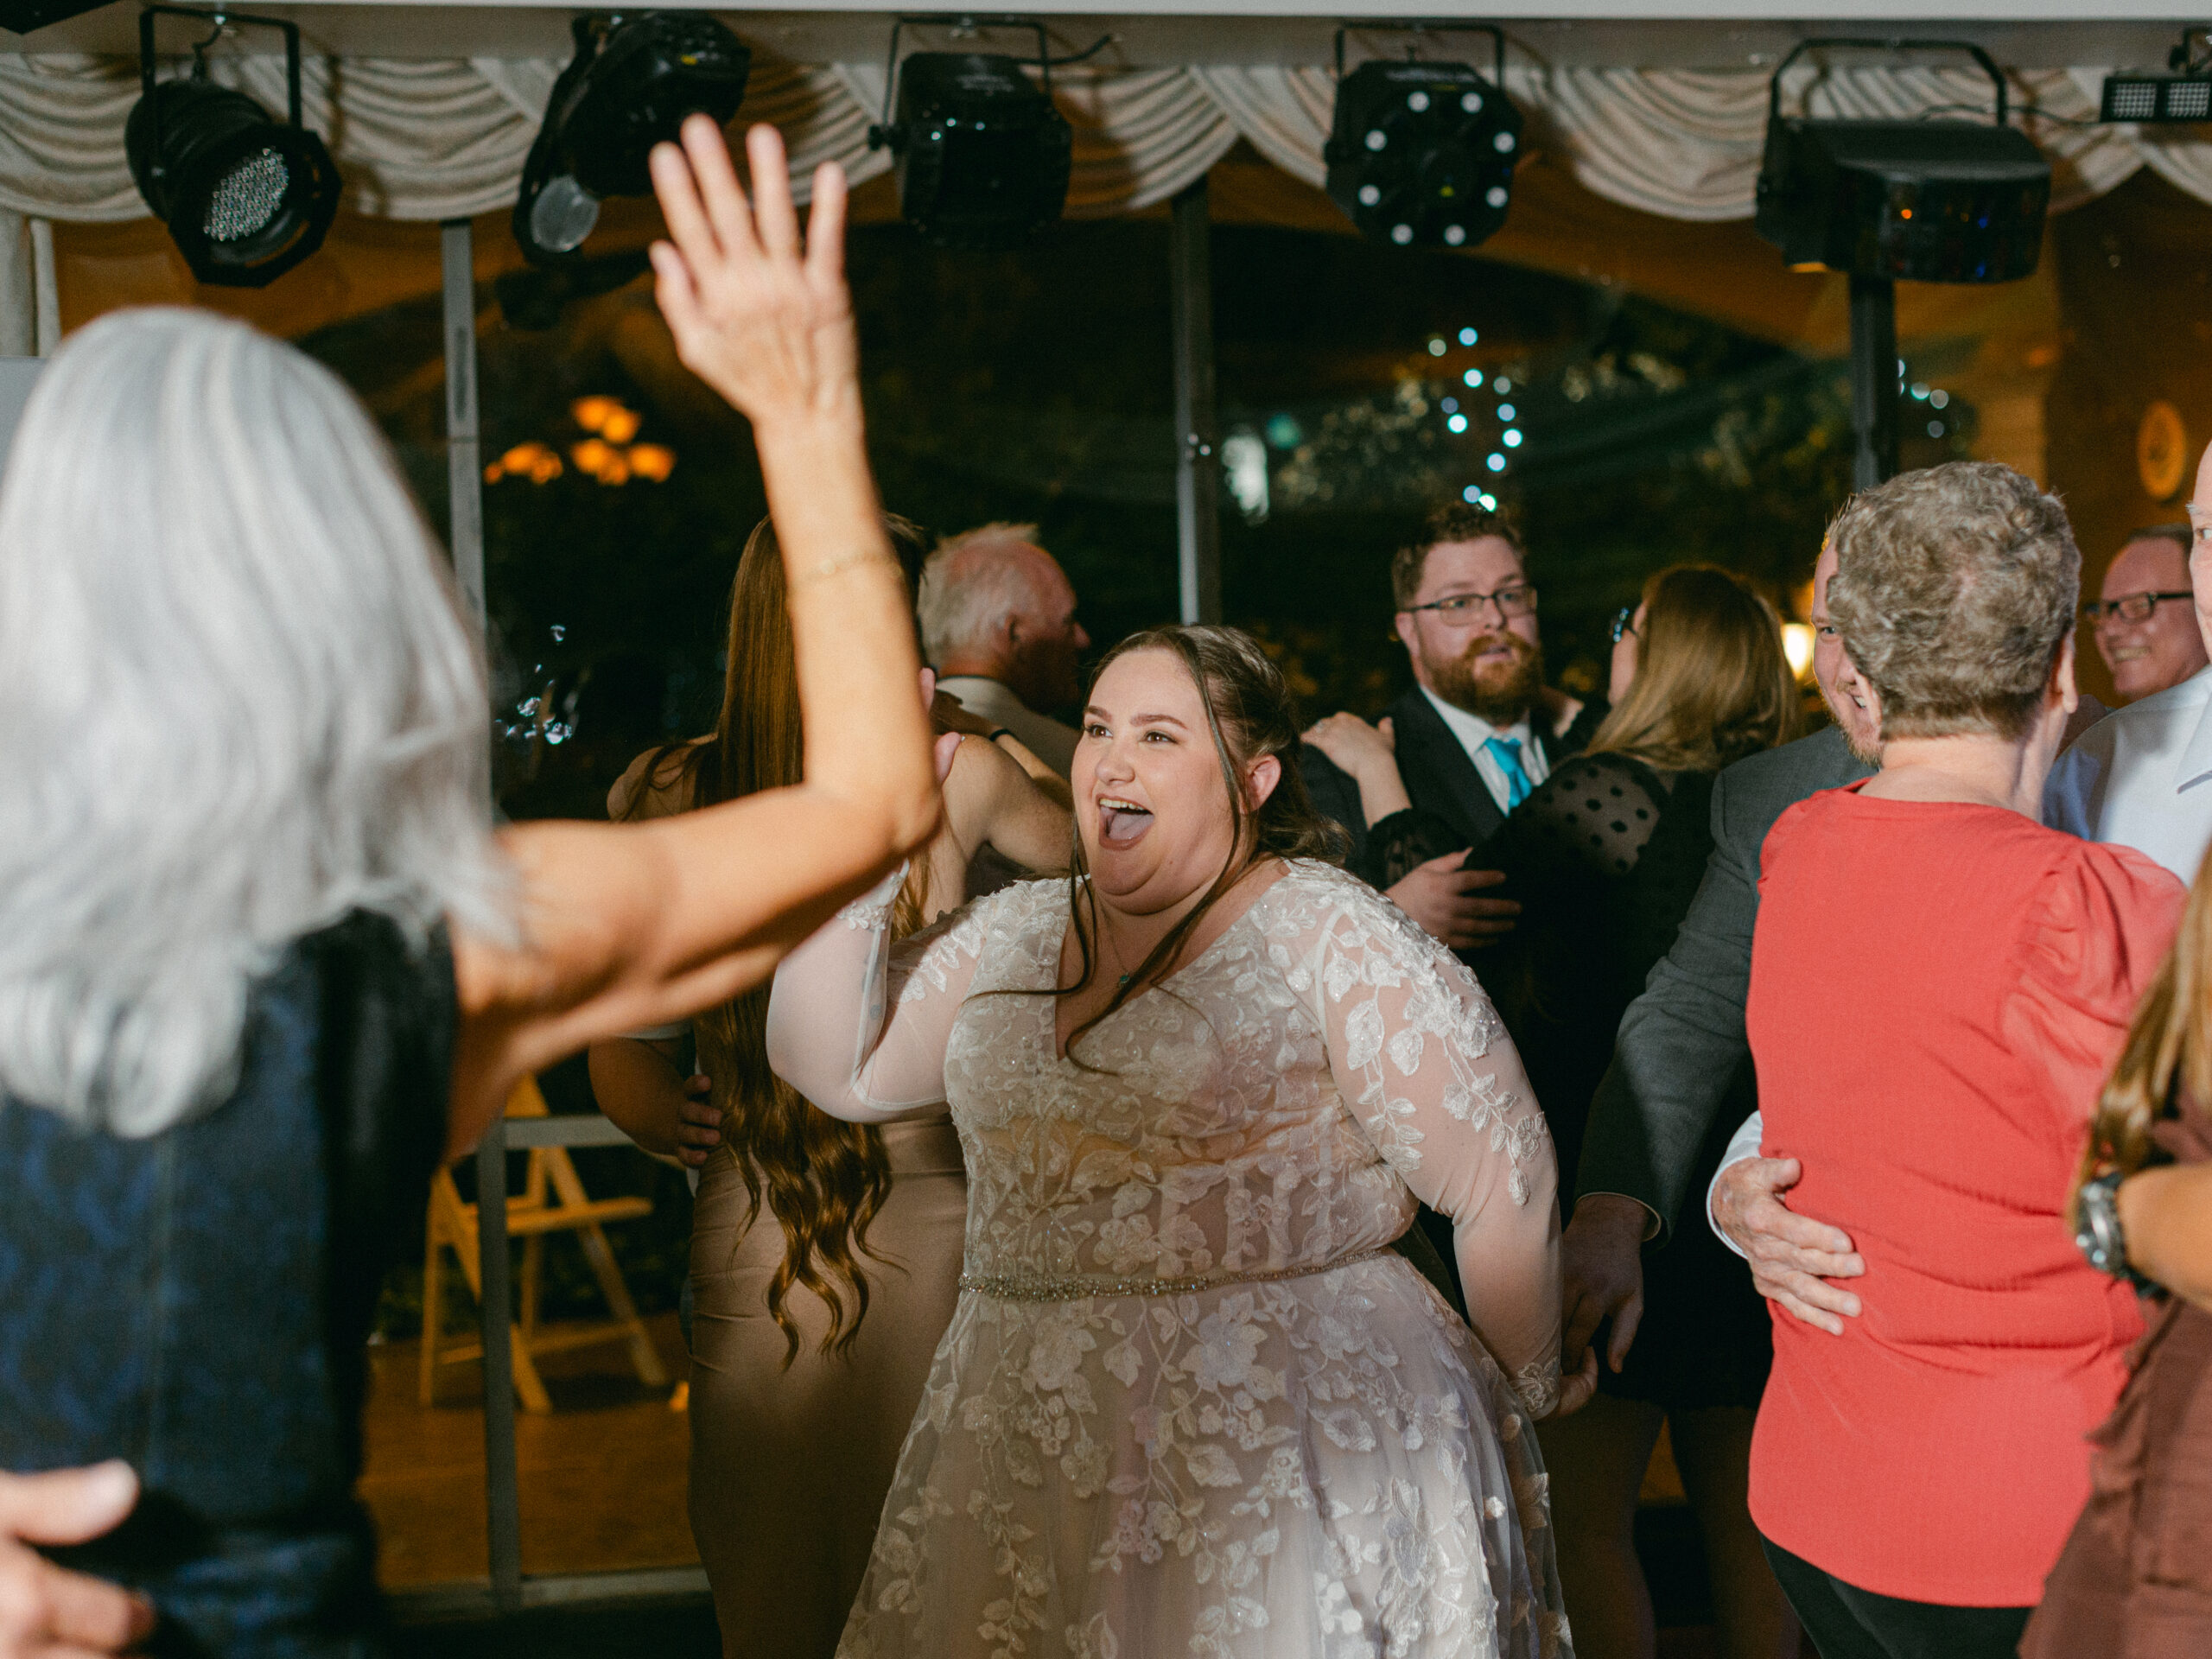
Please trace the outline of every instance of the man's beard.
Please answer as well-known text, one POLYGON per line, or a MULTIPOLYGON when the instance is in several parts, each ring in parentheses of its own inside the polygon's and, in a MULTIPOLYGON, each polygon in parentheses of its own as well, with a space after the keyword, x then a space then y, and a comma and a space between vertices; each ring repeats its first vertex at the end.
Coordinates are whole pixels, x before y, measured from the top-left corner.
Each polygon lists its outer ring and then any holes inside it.
POLYGON ((1510 726, 1525 717, 1542 685, 1542 659, 1540 647, 1509 631, 1475 635, 1458 657, 1427 658, 1433 690, 1440 698, 1497 727, 1510 726), (1511 662, 1477 664, 1477 658, 1502 643, 1513 653, 1511 662))

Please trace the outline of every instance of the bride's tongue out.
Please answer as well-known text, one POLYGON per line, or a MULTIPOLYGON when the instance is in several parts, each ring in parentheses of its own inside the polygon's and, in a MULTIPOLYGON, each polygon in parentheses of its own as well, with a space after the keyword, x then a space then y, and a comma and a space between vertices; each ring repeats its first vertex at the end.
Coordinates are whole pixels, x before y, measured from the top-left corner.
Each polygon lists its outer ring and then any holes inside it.
POLYGON ((1099 801, 1101 846, 1115 851, 1126 850, 1136 845, 1151 828, 1154 818, 1150 810, 1126 799, 1105 798, 1099 801))

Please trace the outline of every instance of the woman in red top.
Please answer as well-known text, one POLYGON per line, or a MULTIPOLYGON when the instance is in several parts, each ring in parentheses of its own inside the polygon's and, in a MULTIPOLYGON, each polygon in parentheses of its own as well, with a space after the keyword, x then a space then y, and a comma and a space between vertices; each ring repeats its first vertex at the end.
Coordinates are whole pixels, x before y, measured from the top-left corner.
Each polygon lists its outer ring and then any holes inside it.
POLYGON ((1750 1504, 1783 1585, 1826 1659, 2009 1656, 2088 1491, 2088 1433, 2111 1408, 2139 1320, 2131 1292, 2082 1260, 2063 1217, 2101 1079, 2176 929, 2184 893, 2173 877, 2132 849, 2081 842, 2038 823, 2042 786, 2071 709, 2079 557, 2062 506, 2008 467, 1969 461, 1904 475, 1853 499, 1836 523, 1829 607, 1881 723, 1883 769, 1866 783, 1816 796, 1783 814, 1767 840, 1746 1019, 1765 1117, 1765 1153, 1802 1161, 1792 1208, 1852 1218, 1864 1313, 1839 1335, 1777 1316, 1775 1363, 1753 1439, 1750 1504))

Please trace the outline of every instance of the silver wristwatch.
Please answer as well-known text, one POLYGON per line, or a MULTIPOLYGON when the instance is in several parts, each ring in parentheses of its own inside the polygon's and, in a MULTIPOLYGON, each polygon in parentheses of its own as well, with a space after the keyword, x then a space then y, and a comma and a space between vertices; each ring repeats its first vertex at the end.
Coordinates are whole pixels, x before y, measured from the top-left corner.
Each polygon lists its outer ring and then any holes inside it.
POLYGON ((2127 1283, 2141 1294, 2156 1294, 2163 1288, 2135 1269, 2128 1262, 2125 1238, 2117 1208, 2116 1190, 2127 1173, 2115 1169, 2084 1182, 2077 1196, 2078 1224, 2074 1241, 2090 1265, 2097 1270, 2127 1283))

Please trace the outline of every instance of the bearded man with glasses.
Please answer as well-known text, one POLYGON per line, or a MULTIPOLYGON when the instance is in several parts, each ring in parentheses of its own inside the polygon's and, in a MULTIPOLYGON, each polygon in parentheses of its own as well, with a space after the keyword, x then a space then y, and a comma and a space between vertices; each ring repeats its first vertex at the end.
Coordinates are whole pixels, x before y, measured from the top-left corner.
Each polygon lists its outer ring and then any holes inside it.
POLYGON ((1484 841, 1560 760, 1580 751, 1608 710, 1602 700, 1578 701, 1544 685, 1536 588, 1529 582, 1521 542, 1510 521, 1497 512, 1454 502, 1429 514, 1420 537, 1391 561, 1395 632, 1408 652, 1415 683, 1376 728, 1347 713, 1332 715, 1308 730, 1301 765, 1316 806, 1347 829, 1353 842, 1348 867, 1372 881, 1376 877, 1367 828, 1409 804, 1449 823, 1463 847, 1421 866, 1387 891, 1423 930, 1457 950, 1479 949, 1510 932, 1519 905, 1484 893, 1503 880, 1497 873, 1460 869, 1467 850, 1484 841))

